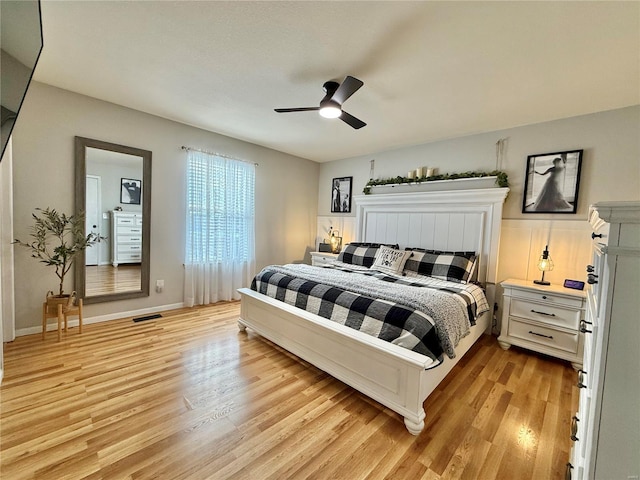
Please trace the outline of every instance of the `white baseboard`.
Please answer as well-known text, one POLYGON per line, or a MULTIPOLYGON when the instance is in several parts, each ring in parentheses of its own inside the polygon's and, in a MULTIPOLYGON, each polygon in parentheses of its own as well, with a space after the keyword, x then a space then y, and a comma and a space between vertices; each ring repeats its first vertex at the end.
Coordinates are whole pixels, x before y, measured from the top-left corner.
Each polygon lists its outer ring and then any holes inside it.
MULTIPOLYGON (((164 311, 178 309, 184 307, 184 302, 166 305, 150 307, 142 309, 115 313, 91 317, 85 317, 83 320, 83 325, 98 323, 119 319, 164 311)), ((41 333, 42 331, 41 326, 34 326, 16 330, 16 336, 22 336, 41 333)), ((72 319, 69 319, 69 327, 77 327, 79 322, 76 316, 72 319)), ((47 331, 57 330, 57 323, 54 322, 47 325, 47 331)))

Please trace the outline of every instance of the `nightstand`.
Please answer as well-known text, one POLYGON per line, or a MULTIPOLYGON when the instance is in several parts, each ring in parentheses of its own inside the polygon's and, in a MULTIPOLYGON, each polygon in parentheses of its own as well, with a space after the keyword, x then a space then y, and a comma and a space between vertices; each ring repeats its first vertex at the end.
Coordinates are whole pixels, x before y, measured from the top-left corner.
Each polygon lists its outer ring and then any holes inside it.
POLYGON ((311 252, 312 266, 321 266, 327 264, 327 263, 337 259, 338 255, 333 253, 327 252, 311 252))
POLYGON ((582 367, 584 338, 580 330, 580 323, 584 320, 586 295, 584 291, 569 289, 559 285, 542 286, 529 281, 509 279, 501 283, 504 289, 501 333, 498 339, 500 346, 505 350, 514 345, 562 359, 570 361, 574 369, 578 370, 582 367))

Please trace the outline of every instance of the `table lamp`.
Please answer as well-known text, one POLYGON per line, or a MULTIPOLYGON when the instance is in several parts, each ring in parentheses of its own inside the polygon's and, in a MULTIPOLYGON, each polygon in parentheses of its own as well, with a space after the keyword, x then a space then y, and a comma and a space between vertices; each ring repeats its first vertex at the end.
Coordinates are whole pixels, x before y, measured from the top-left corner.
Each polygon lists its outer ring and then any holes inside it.
POLYGON ((553 262, 549 255, 548 246, 547 244, 544 250, 537 263, 538 268, 542 273, 542 278, 539 280, 534 280, 534 284, 545 285, 550 285, 550 282, 544 280, 545 271, 549 271, 553 270, 554 266, 553 262))

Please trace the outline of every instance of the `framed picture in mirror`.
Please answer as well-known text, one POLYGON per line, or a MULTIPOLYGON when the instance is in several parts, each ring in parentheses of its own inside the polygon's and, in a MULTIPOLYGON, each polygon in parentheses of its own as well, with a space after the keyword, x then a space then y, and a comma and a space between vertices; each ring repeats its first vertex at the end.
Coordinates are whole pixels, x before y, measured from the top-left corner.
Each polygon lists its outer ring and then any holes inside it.
POLYGON ((141 180, 125 178, 121 178, 121 182, 120 203, 125 204, 141 205, 141 200, 142 184, 141 180))

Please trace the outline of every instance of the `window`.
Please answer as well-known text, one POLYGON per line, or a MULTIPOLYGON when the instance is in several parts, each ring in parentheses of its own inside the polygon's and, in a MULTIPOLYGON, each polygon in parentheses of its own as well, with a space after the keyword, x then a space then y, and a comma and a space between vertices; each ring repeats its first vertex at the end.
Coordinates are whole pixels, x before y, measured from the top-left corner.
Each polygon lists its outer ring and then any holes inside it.
MULTIPOLYGON (((254 236, 255 212, 255 166, 248 162, 226 158, 216 155, 197 151, 189 150, 187 161, 187 209, 185 263, 187 270, 186 289, 193 287, 196 291, 205 288, 199 286, 201 281, 209 288, 217 290, 211 293, 211 301, 228 300, 238 297, 233 290, 246 285, 252 278, 255 259, 255 240, 254 236), (224 285, 224 289, 231 292, 231 298, 218 294, 224 285), (189 268, 193 266, 207 267, 200 270, 189 268)), ((203 301, 195 300, 195 304, 208 303, 205 292, 203 301)), ((185 289, 185 299, 191 296, 185 289)))

